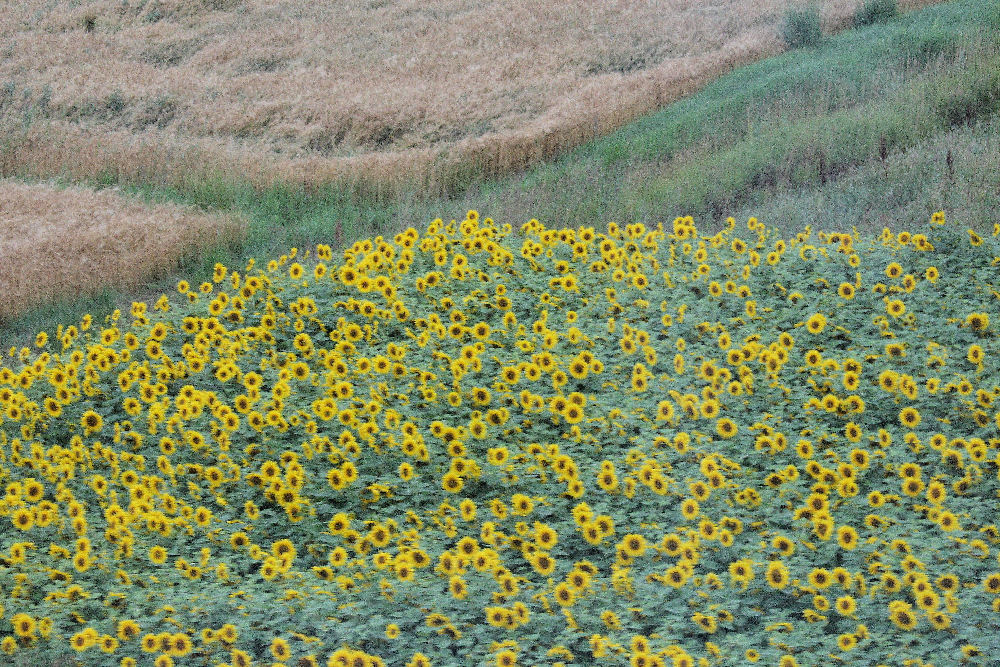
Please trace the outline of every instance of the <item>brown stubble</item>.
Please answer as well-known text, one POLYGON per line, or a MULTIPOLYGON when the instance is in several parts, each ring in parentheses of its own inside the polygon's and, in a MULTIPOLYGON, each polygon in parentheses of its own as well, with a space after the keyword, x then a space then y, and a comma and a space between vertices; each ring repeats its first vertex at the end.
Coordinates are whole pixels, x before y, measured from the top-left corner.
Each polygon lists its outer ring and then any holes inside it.
POLYGON ((30 306, 60 297, 99 293, 104 287, 134 289, 175 266, 183 253, 197 246, 203 247, 235 241, 245 232, 245 221, 231 216, 210 215, 172 204, 148 205, 110 190, 96 191, 80 187, 60 188, 50 184, 25 184, 8 180, 0 181, 0 321, 24 311, 30 306))

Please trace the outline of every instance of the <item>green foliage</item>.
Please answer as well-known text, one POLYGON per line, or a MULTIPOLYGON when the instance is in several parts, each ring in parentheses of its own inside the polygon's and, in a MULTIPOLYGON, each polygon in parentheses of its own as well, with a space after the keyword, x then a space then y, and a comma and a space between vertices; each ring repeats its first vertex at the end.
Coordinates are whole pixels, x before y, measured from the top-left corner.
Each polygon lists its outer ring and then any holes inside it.
POLYGON ((337 254, 327 245, 291 250, 259 266, 217 267, 203 284, 178 283, 170 296, 44 333, 0 364, 1 559, 12 585, 4 587, 5 659, 14 664, 119 664, 122 657, 206 665, 354 660, 405 666, 419 650, 434 664, 502 664, 508 650, 523 664, 585 663, 634 664, 653 655, 741 666, 756 652, 765 664, 823 664, 829 655, 888 663, 918 659, 942 664, 987 649, 998 628, 1000 573, 989 554, 1000 541, 997 517, 1000 348, 994 277, 1000 249, 1000 224, 982 236, 940 213, 902 233, 863 238, 852 230, 804 228, 788 239, 754 219, 706 235, 689 217, 653 227, 640 224, 549 228, 535 219, 515 229, 470 211, 465 218, 356 242, 337 254), (138 635, 122 638, 124 621, 135 621, 138 635))
POLYGON ((938 95, 934 102, 934 107, 941 120, 950 127, 963 124, 968 124, 997 113, 1000 108, 1000 65, 990 69, 984 68, 974 68, 954 77, 938 88, 938 95))
POLYGON ((898 15, 898 7, 897 0, 866 0, 863 6, 859 8, 855 14, 854 23, 857 26, 864 26, 887 23, 893 19, 898 15))
POLYGON ((954 57, 961 45, 967 44, 967 38, 951 28, 944 26, 931 25, 920 31, 901 31, 894 36, 895 47, 898 51, 899 58, 904 65, 911 67, 926 67, 930 64, 940 59, 949 60, 954 57))
POLYGON ((788 47, 793 49, 809 47, 813 47, 819 44, 822 38, 821 14, 816 6, 807 6, 800 9, 789 10, 786 14, 782 28, 782 36, 788 47))

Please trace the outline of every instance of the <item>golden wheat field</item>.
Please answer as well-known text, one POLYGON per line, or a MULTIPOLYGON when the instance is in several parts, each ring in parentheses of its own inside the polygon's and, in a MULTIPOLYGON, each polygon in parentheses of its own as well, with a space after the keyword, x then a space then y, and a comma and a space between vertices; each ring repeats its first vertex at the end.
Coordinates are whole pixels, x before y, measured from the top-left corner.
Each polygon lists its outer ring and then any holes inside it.
MULTIPOLYGON (((418 180, 428 187, 446 187, 448 172, 469 163, 488 175, 520 169, 602 134, 687 93, 730 68, 776 53, 782 48, 776 26, 794 0, 694 2, 673 0, 633 3, 582 0, 554 3, 513 0, 498 3, 388 1, 307 3, 191 0, 56 2, 30 0, 0 9, 0 29, 10 37, 0 63, 0 104, 8 121, 4 169, 19 168, 44 176, 68 173, 82 179, 109 168, 128 178, 154 177, 174 182, 213 171, 260 180, 291 179, 307 183, 344 179, 390 188, 396 180, 418 180), (19 122, 25 114, 34 120, 26 135, 19 122)), ((848 23, 858 1, 826 0, 819 3, 829 30, 848 23)), ((924 0, 909 0, 904 10, 929 3, 924 0)))
POLYGON ((151 276, 173 267, 183 252, 209 239, 216 243, 238 238, 243 232, 243 222, 236 217, 201 213, 173 204, 148 205, 110 190, 98 191, 82 187, 59 188, 48 184, 27 184, 5 179, 0 181, 0 321, 46 299, 56 299, 107 286, 138 288, 151 276))

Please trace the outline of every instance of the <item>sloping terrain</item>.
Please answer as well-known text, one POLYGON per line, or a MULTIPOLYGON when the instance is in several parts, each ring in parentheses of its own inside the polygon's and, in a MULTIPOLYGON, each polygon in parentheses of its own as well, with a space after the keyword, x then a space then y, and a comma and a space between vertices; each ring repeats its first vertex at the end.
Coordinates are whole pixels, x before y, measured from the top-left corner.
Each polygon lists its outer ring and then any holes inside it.
MULTIPOLYGON (((430 5, 415 0, 311 3, 186 0, 61 2, 33 0, 7 6, 0 14, 0 25, 11 37, 0 59, 0 107, 7 122, 8 153, 3 173, 26 171, 43 177, 68 173, 82 179, 107 171, 119 179, 180 181, 216 171, 261 182, 350 180, 378 189, 402 180, 447 189, 464 169, 491 175, 521 169, 620 126, 691 91, 728 69, 780 51, 777 26, 794 0, 632 3, 582 0, 554 3, 513 0, 497 3, 451 0, 430 5)), ((819 2, 829 28, 845 25, 858 3, 845 0, 819 2)), ((905 6, 927 4, 926 0, 910 0, 905 6)))

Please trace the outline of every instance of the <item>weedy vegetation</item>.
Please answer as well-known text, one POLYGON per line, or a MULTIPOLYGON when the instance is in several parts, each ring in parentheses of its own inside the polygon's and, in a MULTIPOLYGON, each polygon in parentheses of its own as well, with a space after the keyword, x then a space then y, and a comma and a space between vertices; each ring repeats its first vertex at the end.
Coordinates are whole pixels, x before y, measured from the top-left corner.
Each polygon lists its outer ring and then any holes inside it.
POLYGON ((857 26, 864 26, 885 23, 893 19, 898 15, 899 11, 898 5, 896 0, 866 0, 865 4, 856 12, 853 23, 857 26))
MULTIPOLYGON (((10 89, 0 128, 9 158, 0 174, 87 179, 106 172, 121 184, 155 184, 176 187, 222 174, 230 181, 249 181, 259 188, 279 183, 361 189, 369 196, 396 197, 415 190, 434 197, 454 193, 472 178, 495 177, 541 164, 694 91, 732 68, 778 53, 783 15, 797 0, 730 0, 707 7, 689 3, 632 3, 579 0, 549 6, 531 2, 469 3, 451 0, 428 7, 392 2, 306 4, 289 11, 279 1, 208 3, 197 0, 163 0, 129 4, 34 0, 10 4, 0 15, 0 28, 10 39, 0 63, 0 81, 10 89), (93 67, 94 52, 100 52, 108 66, 93 67)), ((854 9, 840 0, 822 0, 823 19, 830 27, 850 25, 854 9)), ((932 0, 907 0, 907 10, 929 4, 932 0)))
POLYGON ((782 29, 782 36, 786 44, 792 49, 817 46, 823 37, 820 11, 814 4, 802 8, 790 10, 786 15, 782 29))

